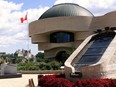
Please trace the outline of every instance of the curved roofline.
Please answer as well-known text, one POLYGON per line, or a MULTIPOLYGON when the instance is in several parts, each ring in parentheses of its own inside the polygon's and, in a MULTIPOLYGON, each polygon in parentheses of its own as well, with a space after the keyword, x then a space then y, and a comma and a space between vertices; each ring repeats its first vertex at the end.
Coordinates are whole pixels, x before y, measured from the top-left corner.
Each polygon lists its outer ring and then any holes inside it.
POLYGON ((39 18, 40 19, 50 18, 53 17, 66 16, 82 16, 80 15, 87 16, 94 16, 89 10, 77 4, 73 3, 62 3, 54 5, 42 14, 39 18), (82 14, 80 10, 80 8, 82 10, 82 14), (66 6, 65 10, 64 7, 64 6, 66 6), (67 8, 68 5, 69 8, 67 8), (64 12, 63 10, 64 8, 64 12), (84 12, 85 10, 85 14, 84 12))
POLYGON ((73 3, 61 3, 59 4, 53 5, 52 7, 58 6, 59 5, 63 5, 67 4, 72 5, 70 4, 75 5, 80 6, 80 5, 73 3))
POLYGON ((61 4, 57 4, 51 7, 54 7, 60 5, 64 5, 66 4, 69 5, 67 4, 72 5, 70 4, 75 5, 79 6, 88 11, 94 16, 89 10, 77 4, 73 3, 59 3, 61 4))
MULTIPOLYGON (((56 7, 58 5, 69 4, 76 5, 81 7, 89 12, 94 16, 89 10, 77 4, 73 3, 59 3, 61 4, 57 4, 56 7)), ((55 5, 54 4, 53 8, 55 6, 55 5)))
POLYGON ((116 12, 116 11, 113 11, 109 12, 104 14, 104 15, 115 14, 116 12))

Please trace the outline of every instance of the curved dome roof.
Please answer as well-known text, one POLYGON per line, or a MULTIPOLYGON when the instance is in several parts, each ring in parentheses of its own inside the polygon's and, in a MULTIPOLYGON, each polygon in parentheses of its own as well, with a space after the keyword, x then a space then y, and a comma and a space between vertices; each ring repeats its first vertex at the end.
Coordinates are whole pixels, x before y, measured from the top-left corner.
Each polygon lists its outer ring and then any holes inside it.
POLYGON ((91 12, 84 8, 76 4, 70 3, 65 3, 61 4, 55 5, 42 14, 39 19, 42 19, 54 17, 67 16, 93 16, 93 14, 91 12))

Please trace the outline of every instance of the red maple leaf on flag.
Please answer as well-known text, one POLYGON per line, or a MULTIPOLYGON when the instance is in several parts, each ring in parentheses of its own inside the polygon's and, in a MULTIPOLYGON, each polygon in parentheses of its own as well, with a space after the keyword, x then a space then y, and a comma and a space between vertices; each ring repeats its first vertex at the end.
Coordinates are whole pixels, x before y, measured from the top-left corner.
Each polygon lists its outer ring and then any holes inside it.
POLYGON ((27 21, 27 13, 24 18, 22 17, 21 16, 20 20, 22 24, 26 19, 27 21))

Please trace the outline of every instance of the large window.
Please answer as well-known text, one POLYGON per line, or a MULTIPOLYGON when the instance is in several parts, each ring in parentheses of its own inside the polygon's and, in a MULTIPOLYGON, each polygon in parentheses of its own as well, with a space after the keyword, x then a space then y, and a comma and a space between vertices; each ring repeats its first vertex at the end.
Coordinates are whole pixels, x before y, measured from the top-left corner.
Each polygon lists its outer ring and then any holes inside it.
POLYGON ((52 33, 50 36, 50 42, 55 43, 59 43, 72 42, 74 41, 74 34, 70 32, 54 32, 56 33, 52 33))
POLYGON ((91 43, 91 45, 82 56, 77 63, 78 64, 93 64, 99 61, 102 56, 108 47, 115 35, 115 33, 113 32, 108 32, 104 33, 101 33, 92 37, 93 38, 89 41, 92 42, 87 44, 90 45, 91 43))

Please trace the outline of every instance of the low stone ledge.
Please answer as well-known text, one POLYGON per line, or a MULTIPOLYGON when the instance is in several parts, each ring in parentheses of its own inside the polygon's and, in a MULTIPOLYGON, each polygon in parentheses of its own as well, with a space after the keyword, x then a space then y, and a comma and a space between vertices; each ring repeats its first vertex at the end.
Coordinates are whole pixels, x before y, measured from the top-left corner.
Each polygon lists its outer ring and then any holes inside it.
POLYGON ((22 77, 22 74, 20 73, 16 73, 18 74, 6 74, 0 75, 0 79, 4 79, 13 78, 18 78, 22 77))
POLYGON ((64 72, 64 70, 36 70, 38 71, 32 70, 34 71, 18 71, 18 73, 27 74, 63 74, 64 72))

